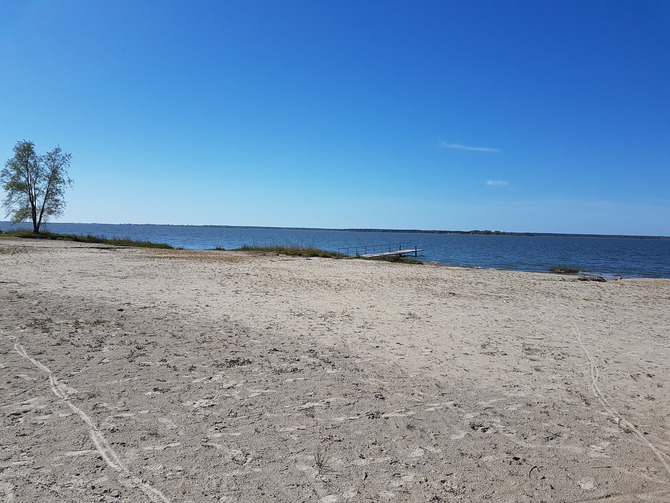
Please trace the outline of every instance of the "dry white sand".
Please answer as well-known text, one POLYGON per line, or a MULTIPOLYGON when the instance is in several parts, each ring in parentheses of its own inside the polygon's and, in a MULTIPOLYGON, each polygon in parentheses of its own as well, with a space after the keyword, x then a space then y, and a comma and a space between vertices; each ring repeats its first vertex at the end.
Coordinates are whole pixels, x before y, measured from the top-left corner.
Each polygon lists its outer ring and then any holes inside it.
POLYGON ((309 259, 216 252, 156 251, 0 238, 0 502, 311 502, 382 501, 413 502, 670 501, 670 280, 616 280, 589 283, 569 276, 384 263, 356 260, 309 259))

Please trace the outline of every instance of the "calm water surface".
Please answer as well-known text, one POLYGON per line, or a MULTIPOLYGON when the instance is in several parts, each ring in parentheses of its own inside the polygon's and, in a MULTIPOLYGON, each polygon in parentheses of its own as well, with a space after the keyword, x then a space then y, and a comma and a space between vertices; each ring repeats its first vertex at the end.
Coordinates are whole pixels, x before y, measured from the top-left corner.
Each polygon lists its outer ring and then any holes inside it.
MULTIPOLYGON (((345 247, 359 247, 389 244, 406 248, 416 247, 426 250, 419 255, 421 260, 455 265, 514 270, 545 272, 555 266, 569 266, 587 270, 592 273, 606 276, 670 278, 670 239, 589 237, 444 234, 411 232, 362 231, 203 226, 86 224, 50 223, 47 230, 54 232, 159 242, 186 249, 238 248, 247 245, 289 245, 310 246, 335 251, 345 247)), ((0 230, 32 227, 27 225, 13 226, 6 222, 0 222, 0 230)))

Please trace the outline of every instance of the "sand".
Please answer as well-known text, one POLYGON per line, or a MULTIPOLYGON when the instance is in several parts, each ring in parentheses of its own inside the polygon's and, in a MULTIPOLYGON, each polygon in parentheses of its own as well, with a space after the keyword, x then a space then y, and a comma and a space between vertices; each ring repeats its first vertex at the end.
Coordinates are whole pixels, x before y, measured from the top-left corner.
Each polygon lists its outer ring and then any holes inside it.
POLYGON ((633 280, 583 281, 571 276, 350 260, 312 259, 224 252, 162 251, 0 238, 0 502, 413 502, 670 501, 670 280, 633 280))

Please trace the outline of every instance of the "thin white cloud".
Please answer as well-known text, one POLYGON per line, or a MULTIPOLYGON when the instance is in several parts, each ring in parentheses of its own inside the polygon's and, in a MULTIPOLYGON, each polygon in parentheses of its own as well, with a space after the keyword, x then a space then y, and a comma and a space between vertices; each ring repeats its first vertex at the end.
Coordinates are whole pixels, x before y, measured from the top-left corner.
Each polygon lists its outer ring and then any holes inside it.
POLYGON ((487 180, 486 183, 489 186, 508 186, 509 184, 509 182, 501 180, 487 180))
POLYGON ((447 148, 452 149, 472 151, 483 152, 501 152, 500 149, 485 147, 475 147, 463 145, 459 144, 449 143, 443 141, 438 145, 442 148, 447 148))

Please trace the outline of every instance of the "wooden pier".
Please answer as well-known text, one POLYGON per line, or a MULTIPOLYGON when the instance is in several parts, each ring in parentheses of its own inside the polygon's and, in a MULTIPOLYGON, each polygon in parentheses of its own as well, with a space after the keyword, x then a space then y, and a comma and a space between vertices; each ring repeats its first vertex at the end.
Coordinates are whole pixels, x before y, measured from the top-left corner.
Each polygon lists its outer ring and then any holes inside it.
POLYGON ((337 251, 346 255, 364 258, 387 257, 391 257, 395 256, 400 257, 410 255, 418 256, 418 253, 424 251, 415 246, 413 248, 403 247, 403 245, 370 245, 366 246, 362 246, 341 248, 337 251))
POLYGON ((375 253, 359 255, 358 256, 362 258, 388 257, 396 256, 400 257, 412 254, 417 257, 419 252, 425 251, 416 247, 412 249, 398 250, 379 253, 375 253))

